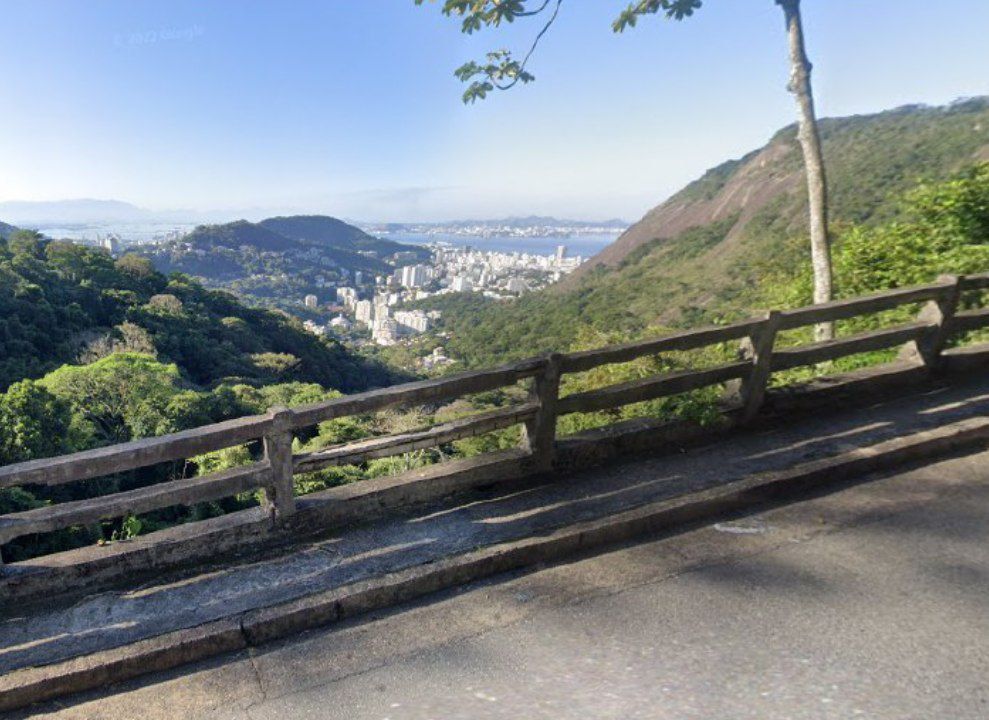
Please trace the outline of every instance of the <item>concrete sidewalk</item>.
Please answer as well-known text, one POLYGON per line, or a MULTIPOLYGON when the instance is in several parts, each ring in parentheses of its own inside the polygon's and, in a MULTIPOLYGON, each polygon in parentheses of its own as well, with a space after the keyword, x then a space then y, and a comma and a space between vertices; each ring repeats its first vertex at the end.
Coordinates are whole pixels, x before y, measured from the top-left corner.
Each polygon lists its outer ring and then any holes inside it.
POLYGON ((52 607, 23 616, 9 614, 0 624, 0 673, 57 662, 294 599, 402 569, 429 565, 440 559, 481 547, 549 534, 554 529, 610 515, 672 497, 715 487, 757 472, 776 470, 962 419, 987 415, 989 408, 989 379, 979 383, 913 395, 866 410, 808 419, 785 428, 735 435, 727 442, 671 456, 642 459, 583 473, 526 491, 478 496, 475 501, 458 507, 438 508, 362 528, 356 528, 266 561, 221 568, 177 580, 165 579, 139 589, 95 595, 68 607, 52 607))
POLYGON ((76 697, 71 705, 36 708, 38 716, 95 720, 336 718, 390 720, 512 718, 697 718, 821 719, 840 718, 983 720, 989 711, 989 453, 984 452, 881 478, 840 492, 749 517, 495 583, 483 583, 422 602, 176 672, 126 684, 109 693, 76 697))

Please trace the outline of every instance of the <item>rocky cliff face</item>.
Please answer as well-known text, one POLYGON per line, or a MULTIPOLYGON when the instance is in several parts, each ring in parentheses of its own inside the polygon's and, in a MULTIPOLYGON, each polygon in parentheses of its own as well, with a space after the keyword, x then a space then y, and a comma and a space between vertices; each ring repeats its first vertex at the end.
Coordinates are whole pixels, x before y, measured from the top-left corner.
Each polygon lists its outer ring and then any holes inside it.
MULTIPOLYGON (((941 178, 966 163, 989 157, 989 98, 978 98, 943 107, 910 106, 872 115, 822 120, 822 135, 832 194, 832 219, 865 221, 887 202, 921 178, 941 178)), ((716 253, 729 250, 754 229, 752 224, 771 225, 776 234, 802 233, 806 205, 801 154, 792 127, 779 131, 764 148, 719 166, 656 207, 566 281, 564 288, 574 288, 597 267, 616 267, 643 245, 677 237, 688 230, 738 217, 718 248, 711 248, 716 253)))

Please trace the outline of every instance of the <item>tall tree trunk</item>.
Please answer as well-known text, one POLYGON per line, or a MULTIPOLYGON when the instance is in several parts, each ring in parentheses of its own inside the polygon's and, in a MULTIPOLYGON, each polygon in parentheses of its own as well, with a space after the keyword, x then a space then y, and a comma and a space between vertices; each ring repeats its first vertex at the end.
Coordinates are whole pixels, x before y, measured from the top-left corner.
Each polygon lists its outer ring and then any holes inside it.
MULTIPOLYGON (((827 215, 828 211, 827 186, 819 133, 815 113, 811 82, 812 65, 806 54, 800 8, 800 0, 775 0, 784 12, 788 37, 791 69, 788 90, 794 94, 798 109, 798 137, 803 153, 807 182, 809 206, 809 223, 814 286, 814 303, 824 303, 832 300, 832 269, 827 215)), ((823 323, 815 327, 815 336, 818 341, 834 338, 834 323, 823 323)))

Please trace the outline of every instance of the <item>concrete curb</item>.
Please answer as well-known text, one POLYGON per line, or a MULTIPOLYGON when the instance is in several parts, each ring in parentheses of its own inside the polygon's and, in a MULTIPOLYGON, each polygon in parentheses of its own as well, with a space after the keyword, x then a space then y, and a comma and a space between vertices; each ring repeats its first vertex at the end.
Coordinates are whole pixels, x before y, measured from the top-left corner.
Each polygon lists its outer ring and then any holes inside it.
POLYGON ((832 492, 844 482, 896 466, 986 444, 989 439, 989 418, 975 418, 797 466, 788 470, 754 475, 719 487, 640 507, 617 515, 563 527, 547 535, 495 545, 280 604, 241 613, 228 618, 51 665, 14 671, 0 678, 0 711, 10 711, 30 704, 115 683, 257 645, 498 574, 633 540, 646 535, 676 534, 738 512, 796 500, 810 492, 832 492))

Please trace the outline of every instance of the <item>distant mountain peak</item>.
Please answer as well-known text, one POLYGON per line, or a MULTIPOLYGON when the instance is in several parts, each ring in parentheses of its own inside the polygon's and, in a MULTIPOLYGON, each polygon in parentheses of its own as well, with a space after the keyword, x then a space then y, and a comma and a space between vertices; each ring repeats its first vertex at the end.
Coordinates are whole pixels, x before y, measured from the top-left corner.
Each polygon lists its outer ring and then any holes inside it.
POLYGON ((66 223, 64 224, 107 222, 133 222, 144 221, 154 216, 152 212, 129 203, 111 199, 78 198, 52 201, 12 201, 0 202, 0 215, 9 221, 21 225, 66 223))

